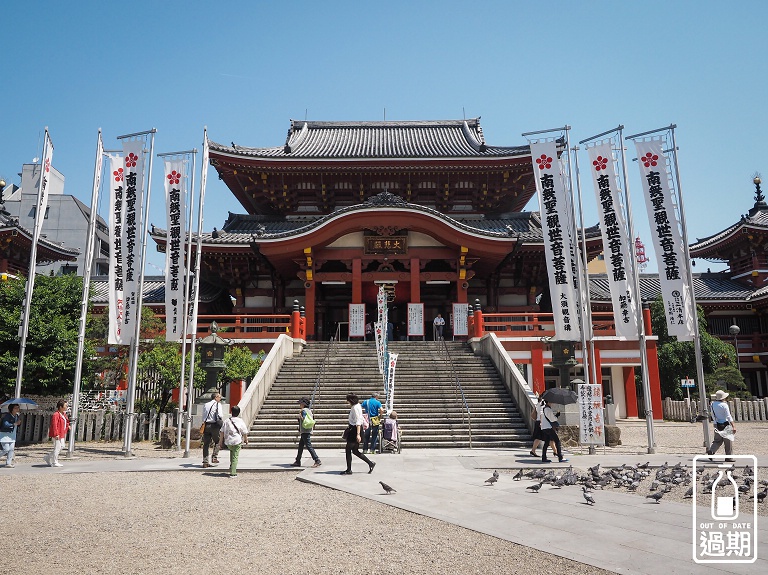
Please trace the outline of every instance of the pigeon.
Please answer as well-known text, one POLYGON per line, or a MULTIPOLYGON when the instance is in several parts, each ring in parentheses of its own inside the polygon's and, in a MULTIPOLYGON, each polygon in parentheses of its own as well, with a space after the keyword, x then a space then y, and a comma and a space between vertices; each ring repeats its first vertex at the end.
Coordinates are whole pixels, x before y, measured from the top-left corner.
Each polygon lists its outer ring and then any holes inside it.
POLYGON ((379 481, 380 484, 385 491, 387 495, 398 492, 396 490, 382 481, 379 481))
POLYGON ((659 483, 658 481, 653 481, 649 489, 651 491, 655 491, 658 489, 659 483))
POLYGON ((763 502, 768 494, 768 488, 766 488, 762 490, 764 491, 758 492, 756 496, 759 503, 763 503, 763 502))
POLYGON ((659 504, 665 492, 655 492, 657 493, 650 494, 645 497, 648 498, 652 499, 658 504, 659 504))
POLYGON ((494 475, 484 481, 486 482, 485 483, 490 485, 493 486, 498 480, 498 475, 494 475))
POLYGON ((693 488, 691 487, 685 492, 684 497, 685 498, 692 498, 693 494, 693 488))
POLYGON ((583 492, 583 496, 589 506, 596 504, 595 503, 595 501, 591 495, 585 490, 583 492))
POLYGON ((522 468, 518 473, 513 476, 513 480, 516 481, 520 481, 524 475, 523 470, 522 468))
POLYGON ((599 469, 600 465, 599 463, 593 467, 588 468, 588 471, 593 475, 598 475, 599 473, 599 469))
POLYGON ((528 486, 526 489, 536 493, 539 491, 543 484, 543 482, 540 482, 540 483, 533 485, 528 486))
POLYGON ((636 466, 640 469, 648 469, 650 464, 649 460, 648 462, 647 462, 643 464, 638 464, 638 466, 636 466))

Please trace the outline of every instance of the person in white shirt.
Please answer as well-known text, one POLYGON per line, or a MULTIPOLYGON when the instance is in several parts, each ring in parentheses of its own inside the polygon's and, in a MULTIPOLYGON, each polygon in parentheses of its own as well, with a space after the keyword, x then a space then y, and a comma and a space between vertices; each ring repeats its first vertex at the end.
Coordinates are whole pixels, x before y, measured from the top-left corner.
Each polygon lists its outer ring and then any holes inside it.
POLYGON ((220 409, 221 393, 214 393, 213 399, 205 404, 203 410, 205 426, 202 438, 203 454, 203 467, 206 468, 217 465, 219 462, 218 458, 220 438, 220 432, 222 424, 222 419, 220 409), (212 442, 213 446, 212 461, 209 458, 209 450, 212 442))
POLYGON ((360 452, 359 446, 362 439, 361 435, 363 422, 362 408, 359 402, 358 396, 354 394, 347 394, 346 400, 350 407, 348 419, 348 426, 343 436, 346 441, 345 453, 346 459, 346 470, 340 473, 343 475, 351 475, 352 454, 366 462, 369 466, 368 474, 373 471, 376 464, 360 452))
MULTIPOLYGON (((715 401, 712 402, 710 407, 715 428, 713 443, 707 451, 707 455, 713 455, 717 452, 721 445, 725 444, 725 452, 727 456, 732 455, 732 450, 733 442, 719 433, 723 431, 729 426, 735 434, 735 428, 728 404, 725 400, 730 394, 723 390, 718 390, 715 394, 715 401)), ((732 462, 736 460, 727 457, 726 462, 732 462)))
POLYGON ((551 441, 554 442, 557 449, 556 455, 558 456, 559 462, 566 462, 569 460, 563 457, 561 442, 553 424, 557 422, 558 413, 554 413, 546 399, 542 399, 542 405, 540 413, 540 421, 541 431, 545 438, 542 450, 542 462, 547 463, 552 462, 547 457, 547 449, 551 441))
POLYGON ((443 339, 443 331, 445 324, 445 320, 439 312, 435 318, 434 318, 433 322, 437 339, 443 339))
POLYGON ((239 416, 241 409, 237 406, 232 406, 232 417, 223 423, 221 430, 219 445, 220 448, 226 445, 230 452, 230 478, 237 477, 237 468, 239 455, 242 445, 248 443, 248 439, 247 435, 248 431, 246 424, 239 416))

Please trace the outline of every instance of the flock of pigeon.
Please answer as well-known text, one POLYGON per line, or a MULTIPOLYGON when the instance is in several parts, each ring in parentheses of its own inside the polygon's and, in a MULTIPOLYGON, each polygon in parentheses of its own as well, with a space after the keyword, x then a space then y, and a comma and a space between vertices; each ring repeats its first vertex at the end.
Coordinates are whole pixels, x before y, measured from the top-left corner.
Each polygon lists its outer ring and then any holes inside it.
MULTIPOLYGON (((583 497, 587 505, 595 505, 594 492, 598 489, 620 489, 635 493, 644 481, 650 480, 649 493, 645 498, 659 504, 664 496, 678 486, 689 487, 682 498, 693 498, 692 475, 690 469, 680 463, 670 467, 666 462, 654 471, 647 462, 631 466, 625 464, 619 467, 600 470, 600 464, 590 467, 586 474, 578 474, 571 465, 559 475, 554 469, 538 469, 527 471, 521 469, 511 478, 515 481, 529 479, 536 482, 526 487, 526 491, 537 494, 546 483, 553 488, 561 488, 565 486, 581 485, 583 497)), ((752 469, 746 466, 742 475, 731 465, 731 475, 737 482, 742 481, 738 488, 741 493, 750 493, 752 489, 752 469)), ((707 473, 701 466, 696 472, 701 475, 697 479, 702 494, 710 493, 719 475, 716 469, 714 473, 707 473)), ((755 495, 759 503, 763 503, 768 495, 768 481, 762 479, 758 484, 764 488, 755 495)), ((497 470, 486 480, 485 484, 492 486, 501 478, 497 470)), ((717 485, 717 489, 725 486, 726 482, 720 481, 717 485)))

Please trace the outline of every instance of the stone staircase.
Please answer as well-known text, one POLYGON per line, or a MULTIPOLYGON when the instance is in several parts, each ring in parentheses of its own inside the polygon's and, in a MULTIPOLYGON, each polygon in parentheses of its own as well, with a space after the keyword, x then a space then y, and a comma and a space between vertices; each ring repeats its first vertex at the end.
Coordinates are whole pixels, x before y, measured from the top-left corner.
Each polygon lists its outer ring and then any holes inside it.
MULTIPOLYGON (((394 407, 403 430, 403 448, 469 447, 468 422, 444 357, 439 355, 436 342, 391 342, 389 351, 399 354, 395 382, 394 407)), ((522 417, 488 358, 476 356, 466 343, 446 342, 472 415, 472 446, 478 448, 520 447, 529 443, 530 436, 522 417)), ((378 391, 383 402, 383 382, 379 372, 374 342, 337 342, 329 355, 325 372, 314 400, 313 413, 317 422, 313 435, 313 445, 318 448, 344 448, 342 433, 347 424, 348 410, 344 397, 349 393, 356 393, 362 402, 373 391, 378 391)), ((311 397, 317 375, 331 342, 312 342, 298 355, 285 362, 249 432, 249 448, 290 448, 298 445, 297 399, 303 396, 311 397)))

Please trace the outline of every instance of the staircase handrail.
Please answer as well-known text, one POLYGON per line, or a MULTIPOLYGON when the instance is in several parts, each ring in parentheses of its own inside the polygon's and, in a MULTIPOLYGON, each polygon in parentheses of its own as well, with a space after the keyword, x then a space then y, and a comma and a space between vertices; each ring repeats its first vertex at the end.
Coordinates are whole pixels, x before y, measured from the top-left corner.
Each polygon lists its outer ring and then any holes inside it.
POLYGON ((454 391, 458 390, 461 396, 462 405, 463 409, 462 414, 462 423, 464 423, 464 412, 466 412, 468 427, 469 444, 470 450, 472 447, 472 434, 471 411, 466 400, 466 398, 457 373, 445 341, 442 337, 437 339, 438 347, 438 352, 442 354, 444 353, 449 367, 451 378, 453 381, 455 386, 454 391))
POLYGON ((324 355, 323 361, 319 370, 310 400, 310 404, 309 408, 313 410, 316 395, 319 390, 320 383, 325 371, 327 362, 333 349, 335 355, 336 346, 340 337, 340 329, 341 323, 337 321, 335 334, 332 337, 324 355))
POLYGON ((249 428, 262 406, 285 360, 293 356, 295 352, 294 345, 294 339, 285 334, 281 334, 263 361, 259 369, 238 404, 241 410, 240 416, 249 428))

